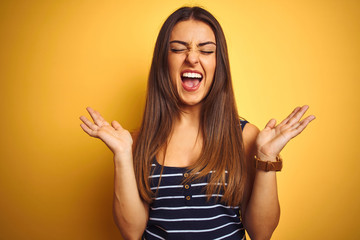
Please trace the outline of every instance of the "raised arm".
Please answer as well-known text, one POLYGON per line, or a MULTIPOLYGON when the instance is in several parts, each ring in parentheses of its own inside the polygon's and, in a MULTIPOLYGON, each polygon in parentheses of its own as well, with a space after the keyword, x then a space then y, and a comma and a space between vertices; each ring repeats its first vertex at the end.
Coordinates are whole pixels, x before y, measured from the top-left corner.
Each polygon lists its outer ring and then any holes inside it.
POLYGON ((246 229, 252 240, 266 240, 270 239, 273 232, 277 226, 280 216, 280 208, 278 198, 276 176, 276 172, 272 171, 267 172, 255 169, 254 155, 255 155, 263 161, 275 161, 280 152, 290 140, 302 132, 311 121, 316 118, 312 115, 307 117, 302 120, 301 119, 309 107, 305 106, 295 108, 293 112, 285 119, 280 124, 276 125, 276 120, 272 118, 261 132, 254 125, 246 124, 243 134, 244 138, 245 152, 248 160, 249 168, 249 178, 244 195, 244 202, 242 206, 242 212, 243 222, 246 229))
POLYGON ((132 146, 133 140, 129 132, 121 127, 121 125, 116 121, 114 121, 110 124, 96 111, 89 107, 87 109, 93 121, 93 122, 83 116, 79 117, 83 123, 80 126, 89 136, 101 139, 109 148, 114 154, 114 192, 113 207, 114 219, 124 239, 140 239, 143 233, 147 223, 149 206, 141 200, 138 190, 134 172, 132 152, 132 146))

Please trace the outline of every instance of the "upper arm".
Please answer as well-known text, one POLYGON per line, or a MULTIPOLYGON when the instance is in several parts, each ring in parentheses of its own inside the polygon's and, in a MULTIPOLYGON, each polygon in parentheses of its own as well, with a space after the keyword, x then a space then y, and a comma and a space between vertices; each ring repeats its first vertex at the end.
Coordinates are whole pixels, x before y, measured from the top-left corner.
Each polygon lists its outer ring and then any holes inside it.
POLYGON ((245 211, 246 211, 247 204, 250 198, 252 190, 255 174, 254 156, 256 153, 256 139, 259 132, 260 132, 258 128, 254 125, 250 123, 247 123, 244 128, 243 131, 243 139, 245 155, 246 160, 247 172, 247 178, 245 187, 244 192, 244 194, 241 206, 241 214, 244 222, 245 211))
POLYGON ((140 131, 138 130, 137 130, 130 132, 130 133, 133 140, 133 149, 134 147, 134 146, 138 138, 140 131))
POLYGON ((142 200, 143 203, 146 216, 147 221, 149 217, 149 210, 150 206, 149 205, 146 201, 142 200))

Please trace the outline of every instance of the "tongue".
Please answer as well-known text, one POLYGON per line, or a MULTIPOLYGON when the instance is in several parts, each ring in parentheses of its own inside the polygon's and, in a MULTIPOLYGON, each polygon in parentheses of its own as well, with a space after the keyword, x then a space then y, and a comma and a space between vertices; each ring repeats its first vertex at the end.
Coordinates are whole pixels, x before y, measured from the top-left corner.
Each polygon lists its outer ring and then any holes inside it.
POLYGON ((183 81, 186 86, 190 88, 192 88, 198 85, 200 81, 199 80, 199 79, 184 78, 183 81))

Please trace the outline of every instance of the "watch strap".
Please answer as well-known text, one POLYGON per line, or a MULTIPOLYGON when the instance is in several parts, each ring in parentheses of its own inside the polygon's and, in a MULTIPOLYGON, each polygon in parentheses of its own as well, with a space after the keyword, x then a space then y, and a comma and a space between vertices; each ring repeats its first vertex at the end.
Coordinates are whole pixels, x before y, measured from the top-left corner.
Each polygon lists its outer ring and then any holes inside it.
POLYGON ((269 171, 281 171, 282 167, 283 166, 281 157, 279 156, 276 157, 276 161, 275 162, 271 161, 263 161, 255 155, 255 167, 256 169, 268 172, 269 171))

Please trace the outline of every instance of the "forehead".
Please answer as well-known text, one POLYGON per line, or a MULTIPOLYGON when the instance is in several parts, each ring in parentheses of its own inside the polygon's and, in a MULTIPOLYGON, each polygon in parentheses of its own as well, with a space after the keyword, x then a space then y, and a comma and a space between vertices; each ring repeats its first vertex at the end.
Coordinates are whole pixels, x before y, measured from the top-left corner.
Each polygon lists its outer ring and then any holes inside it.
POLYGON ((177 40, 179 40, 190 43, 193 42, 199 43, 200 42, 212 41, 215 42, 215 36, 213 31, 209 25, 203 22, 195 20, 185 20, 187 21, 182 21, 177 23, 174 27, 170 36, 170 41, 177 40))

